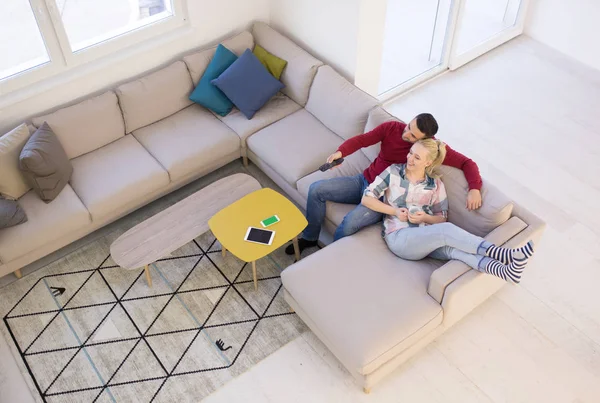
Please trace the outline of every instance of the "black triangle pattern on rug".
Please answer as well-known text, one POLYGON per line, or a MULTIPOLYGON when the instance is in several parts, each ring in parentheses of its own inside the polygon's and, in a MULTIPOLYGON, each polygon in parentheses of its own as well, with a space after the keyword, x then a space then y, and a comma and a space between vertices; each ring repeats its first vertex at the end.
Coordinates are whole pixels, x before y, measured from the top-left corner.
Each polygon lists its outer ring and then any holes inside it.
MULTIPOLYGON (((63 308, 68 309, 97 305, 104 303, 109 303, 116 302, 116 299, 98 271, 95 271, 93 275, 88 279, 77 294, 65 305, 63 305, 63 308)), ((55 280, 53 281, 48 281, 49 284, 54 282, 57 286, 53 288, 55 289, 65 284, 55 280)), ((60 295, 57 299, 61 297, 60 295)))
POLYGON ((146 379, 154 377, 160 374, 166 375, 162 369, 161 365, 158 360, 153 354, 146 342, 140 341, 135 347, 125 362, 121 366, 118 371, 108 383, 108 385, 124 383, 146 379))
POLYGON ((197 330, 147 337, 146 339, 151 348, 156 352, 157 356, 168 372, 171 372, 186 350, 191 343, 198 332, 197 330))
MULTIPOLYGON (((254 289, 251 266, 232 255, 222 256, 219 243, 210 232, 150 266, 154 287, 148 287, 143 269, 127 270, 117 267, 108 255, 97 269, 43 276, 25 295, 3 319, 25 362, 43 401, 48 402, 76 401, 80 402, 149 401, 172 401, 172 397, 187 390, 176 379, 193 379, 210 391, 232 377, 226 370, 241 362, 243 369, 253 365, 252 358, 242 351, 254 341, 262 359, 269 354, 269 332, 264 330, 283 316, 292 315, 285 301, 279 276, 281 269, 275 262, 262 259, 257 263, 258 289, 254 289), (261 323, 261 336, 251 337, 261 323)), ((287 338, 278 337, 276 345, 280 346, 287 338)))

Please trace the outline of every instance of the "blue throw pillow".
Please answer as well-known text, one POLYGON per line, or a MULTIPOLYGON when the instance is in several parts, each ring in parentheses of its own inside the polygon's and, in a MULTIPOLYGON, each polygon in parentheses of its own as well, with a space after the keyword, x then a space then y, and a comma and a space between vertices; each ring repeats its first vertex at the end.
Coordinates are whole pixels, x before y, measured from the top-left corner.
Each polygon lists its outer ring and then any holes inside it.
POLYGON ((251 119, 260 108, 265 104, 279 91, 285 87, 282 83, 273 77, 261 63, 251 50, 247 49, 225 72, 211 82, 222 91, 247 118, 251 119))
POLYGON ((219 76, 237 60, 237 56, 221 44, 219 44, 211 61, 207 67, 197 86, 191 94, 189 99, 209 109, 222 116, 226 116, 233 108, 232 102, 227 98, 223 92, 214 86, 211 81, 219 76))

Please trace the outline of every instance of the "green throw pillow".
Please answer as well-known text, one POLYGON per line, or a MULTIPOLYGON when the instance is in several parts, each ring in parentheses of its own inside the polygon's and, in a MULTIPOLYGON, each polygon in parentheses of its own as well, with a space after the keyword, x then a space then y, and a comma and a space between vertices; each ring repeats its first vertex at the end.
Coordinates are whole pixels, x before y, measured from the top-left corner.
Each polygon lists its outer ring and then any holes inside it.
POLYGON ((256 45, 253 51, 253 53, 265 68, 278 80, 279 80, 283 70, 288 62, 270 53, 260 46, 256 45))

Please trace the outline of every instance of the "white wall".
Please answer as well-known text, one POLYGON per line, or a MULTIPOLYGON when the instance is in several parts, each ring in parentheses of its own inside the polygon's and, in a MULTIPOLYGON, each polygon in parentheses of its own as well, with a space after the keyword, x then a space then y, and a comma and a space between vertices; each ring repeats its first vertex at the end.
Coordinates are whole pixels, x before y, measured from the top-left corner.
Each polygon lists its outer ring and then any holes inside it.
POLYGON ((356 69, 357 51, 359 24, 359 15, 361 0, 270 0, 270 20, 272 26, 306 49, 316 57, 335 68, 341 74, 353 82, 356 69))
POLYGON ((188 14, 190 25, 185 29, 122 52, 109 58, 78 67, 60 75, 15 92, 0 97, 0 130, 10 129, 28 118, 60 105, 112 87, 118 82, 124 82, 133 77, 138 76, 163 64, 176 59, 190 50, 216 44, 221 39, 250 27, 250 23, 255 20, 269 22, 269 0, 221 0, 217 2, 209 0, 188 0, 188 14))
POLYGON ((525 28, 525 33, 533 38, 570 56, 596 69, 600 69, 600 47, 598 43, 600 36, 600 1, 596 0, 530 0, 528 19, 525 28))
POLYGON ((355 85, 375 97, 379 95, 379 88, 381 71, 383 59, 387 5, 387 0, 364 0, 361 2, 358 37, 356 64, 356 68, 354 80, 355 85))

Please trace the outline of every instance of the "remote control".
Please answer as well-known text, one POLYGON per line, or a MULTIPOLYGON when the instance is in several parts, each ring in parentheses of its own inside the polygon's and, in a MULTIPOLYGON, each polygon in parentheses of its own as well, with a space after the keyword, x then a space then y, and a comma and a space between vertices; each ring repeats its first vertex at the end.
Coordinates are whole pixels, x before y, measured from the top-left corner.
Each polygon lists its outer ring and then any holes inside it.
POLYGON ((319 167, 319 170, 323 172, 324 172, 340 164, 344 161, 344 158, 340 158, 335 160, 330 163, 326 163, 319 167))

